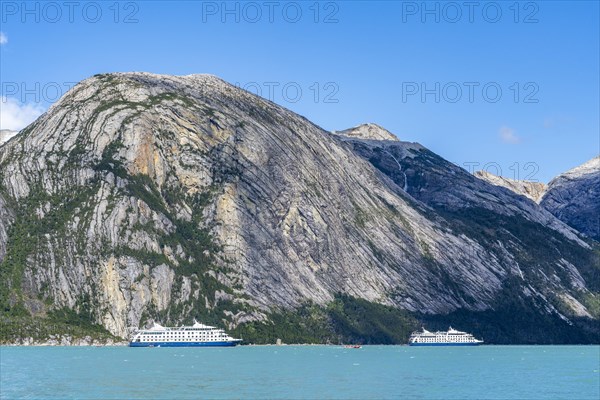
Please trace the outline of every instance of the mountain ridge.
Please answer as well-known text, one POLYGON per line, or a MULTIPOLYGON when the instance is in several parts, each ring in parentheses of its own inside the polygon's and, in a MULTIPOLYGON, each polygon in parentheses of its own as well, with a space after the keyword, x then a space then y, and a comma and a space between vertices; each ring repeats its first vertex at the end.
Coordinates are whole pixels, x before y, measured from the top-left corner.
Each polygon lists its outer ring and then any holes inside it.
POLYGON ((349 138, 354 138, 374 140, 382 140, 399 141, 399 139, 392 133, 386 129, 376 124, 372 123, 365 123, 351 128, 340 131, 336 131, 332 132, 333 134, 349 138))
POLYGON ((516 180, 495 175, 486 171, 475 171, 474 175, 479 178, 487 181, 497 186, 501 186, 526 197, 537 203, 541 200, 548 186, 543 183, 531 181, 516 180))
POLYGON ((597 156, 581 165, 571 169, 551 180, 543 196, 540 201, 540 205, 549 211, 558 218, 587 236, 596 240, 600 240, 600 204, 598 200, 600 196, 600 156, 597 156))

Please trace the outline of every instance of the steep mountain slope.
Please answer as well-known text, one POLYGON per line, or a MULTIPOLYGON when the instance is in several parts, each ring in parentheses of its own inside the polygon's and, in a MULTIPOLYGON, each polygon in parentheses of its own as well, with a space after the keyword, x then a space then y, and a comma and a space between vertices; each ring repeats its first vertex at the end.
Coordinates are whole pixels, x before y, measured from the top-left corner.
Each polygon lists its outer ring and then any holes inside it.
MULTIPOLYGON (((382 140, 360 139, 357 135, 339 136, 340 140, 351 145, 354 150, 402 188, 409 196, 433 208, 431 218, 441 218, 453 232, 460 233, 472 239, 497 258, 506 270, 510 271, 503 280, 503 285, 492 306, 483 313, 473 313, 466 308, 441 318, 429 318, 430 322, 442 321, 446 323, 458 320, 465 320, 474 325, 480 325, 482 319, 495 328, 488 330, 488 336, 495 336, 500 331, 522 328, 515 325, 508 326, 513 318, 505 310, 510 309, 516 314, 525 315, 550 329, 558 329, 554 322, 540 320, 538 315, 530 314, 531 310, 541 307, 552 314, 557 310, 571 309, 573 314, 585 317, 591 314, 598 316, 597 294, 600 289, 600 270, 598 243, 582 240, 575 231, 562 223, 534 202, 503 187, 495 186, 475 177, 416 143, 382 140), (564 291, 566 285, 574 288, 573 292, 564 291), (540 291, 538 284, 545 288, 540 291)), ((478 250, 466 245, 463 251, 471 256, 477 256, 478 250)), ((524 337, 530 335, 522 331, 524 337)), ((594 322, 595 330, 599 325, 594 322)))
MULTIPOLYGON (((496 341, 532 340, 589 342, 597 330, 596 295, 593 242, 585 242, 570 228, 528 200, 475 178, 416 144, 331 135, 292 112, 208 75, 178 77, 130 73, 95 76, 80 83, 16 138, 0 148, 0 304, 4 319, 64 320, 104 327, 112 334, 123 337, 133 328, 158 318, 164 324, 189 322, 193 317, 240 331, 257 341, 284 325, 290 333, 325 331, 319 338, 351 337, 366 340, 365 316, 378 316, 369 326, 379 326, 378 332, 403 329, 401 336, 384 335, 390 341, 400 340, 417 319, 437 321, 434 317, 465 311, 475 316, 512 307, 504 302, 509 285, 511 298, 524 301, 516 313, 529 312, 543 319, 525 327, 522 335, 504 331, 496 341), (489 227, 472 226, 464 210, 479 210, 485 223, 524 222, 528 228, 521 231, 511 225, 501 232, 489 227), (557 324, 556 335, 547 338, 537 333, 544 323, 557 324), (548 245, 543 251, 531 239, 548 245), (542 252, 545 260, 534 259, 542 252)), ((465 328, 476 327, 479 319, 464 319, 465 328)), ((369 340, 382 341, 382 336, 375 331, 369 340)), ((480 329, 491 329, 495 324, 486 322, 480 329)))
POLYGON ((510 179, 498 176, 485 171, 477 171, 473 174, 479 178, 484 180, 494 185, 504 187, 514 192, 514 193, 522 195, 530 199, 536 203, 540 201, 546 189, 546 185, 544 183, 510 179))
POLYGON ((592 159, 587 162, 560 175, 551 181, 539 204, 567 224, 595 240, 600 240, 600 156, 592 159))
POLYGON ((505 216, 519 215, 534 222, 550 228, 583 247, 590 247, 578 236, 576 231, 557 220, 548 212, 529 200, 515 194, 512 190, 494 185, 470 175, 463 169, 445 160, 417 143, 381 140, 362 139, 345 135, 338 137, 344 142, 351 144, 355 151, 388 176, 414 198, 436 209, 454 211, 470 208, 480 207, 505 216))

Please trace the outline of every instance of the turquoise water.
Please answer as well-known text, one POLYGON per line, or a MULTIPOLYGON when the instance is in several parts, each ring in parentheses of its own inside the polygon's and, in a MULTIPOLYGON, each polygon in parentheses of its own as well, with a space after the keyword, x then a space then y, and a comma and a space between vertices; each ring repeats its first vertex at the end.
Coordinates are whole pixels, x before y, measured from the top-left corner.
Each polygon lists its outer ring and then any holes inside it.
POLYGON ((0 399, 26 398, 31 399, 136 399, 265 398, 288 399, 313 398, 336 399, 380 399, 391 398, 426 399, 600 399, 600 346, 512 346, 450 347, 365 346, 361 349, 346 349, 334 346, 243 346, 234 348, 136 348, 114 347, 0 347, 0 399))

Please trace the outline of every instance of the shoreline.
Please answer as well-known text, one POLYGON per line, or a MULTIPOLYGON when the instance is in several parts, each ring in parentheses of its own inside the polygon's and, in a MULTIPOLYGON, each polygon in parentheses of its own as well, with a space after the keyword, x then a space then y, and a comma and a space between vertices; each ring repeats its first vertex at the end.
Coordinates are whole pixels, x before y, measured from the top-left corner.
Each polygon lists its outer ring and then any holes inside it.
POLYGON ((20 339, 14 342, 10 342, 0 343, 0 347, 51 347, 55 346, 70 347, 84 347, 88 346, 93 347, 103 347, 112 346, 119 347, 128 345, 130 341, 122 340, 119 338, 96 339, 89 336, 74 338, 70 336, 56 336, 41 340, 34 339, 30 337, 20 339))
MULTIPOLYGON (((117 341, 110 343, 34 343, 30 344, 14 343, 0 343, 0 348, 7 347, 129 347, 129 341, 117 341)), ((443 347, 441 348, 469 347, 467 348, 490 347, 515 346, 531 347, 544 346, 600 346, 600 343, 570 344, 569 343, 561 344, 520 344, 484 344, 477 346, 431 346, 436 348, 443 347)), ((346 344, 333 344, 321 343, 317 344, 311 343, 298 343, 294 344, 241 344, 234 347, 336 347, 345 348, 346 344)), ((361 344, 360 347, 373 347, 377 346, 396 347, 428 347, 426 346, 411 346, 408 344, 361 344)), ((180 346, 175 348, 206 348, 195 346, 180 346)), ((158 346, 154 348, 171 348, 167 346, 162 347, 158 346)))

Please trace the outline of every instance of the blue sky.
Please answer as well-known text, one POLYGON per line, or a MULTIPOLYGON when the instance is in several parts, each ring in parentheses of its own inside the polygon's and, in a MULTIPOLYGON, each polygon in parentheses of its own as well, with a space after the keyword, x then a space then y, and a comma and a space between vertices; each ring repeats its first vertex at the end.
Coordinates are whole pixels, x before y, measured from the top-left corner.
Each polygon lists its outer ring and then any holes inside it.
POLYGON ((458 165, 488 170, 512 178, 529 178, 545 182, 559 173, 584 162, 600 153, 599 100, 599 2, 472 2, 472 9, 463 2, 286 2, 161 2, 157 1, 123 2, 41 2, 1 1, 0 67, 2 127, 16 129, 44 110, 73 83, 97 73, 120 71, 144 71, 168 74, 212 73, 264 96, 303 115, 328 130, 339 130, 370 121, 391 130, 402 140, 417 141, 458 165))

